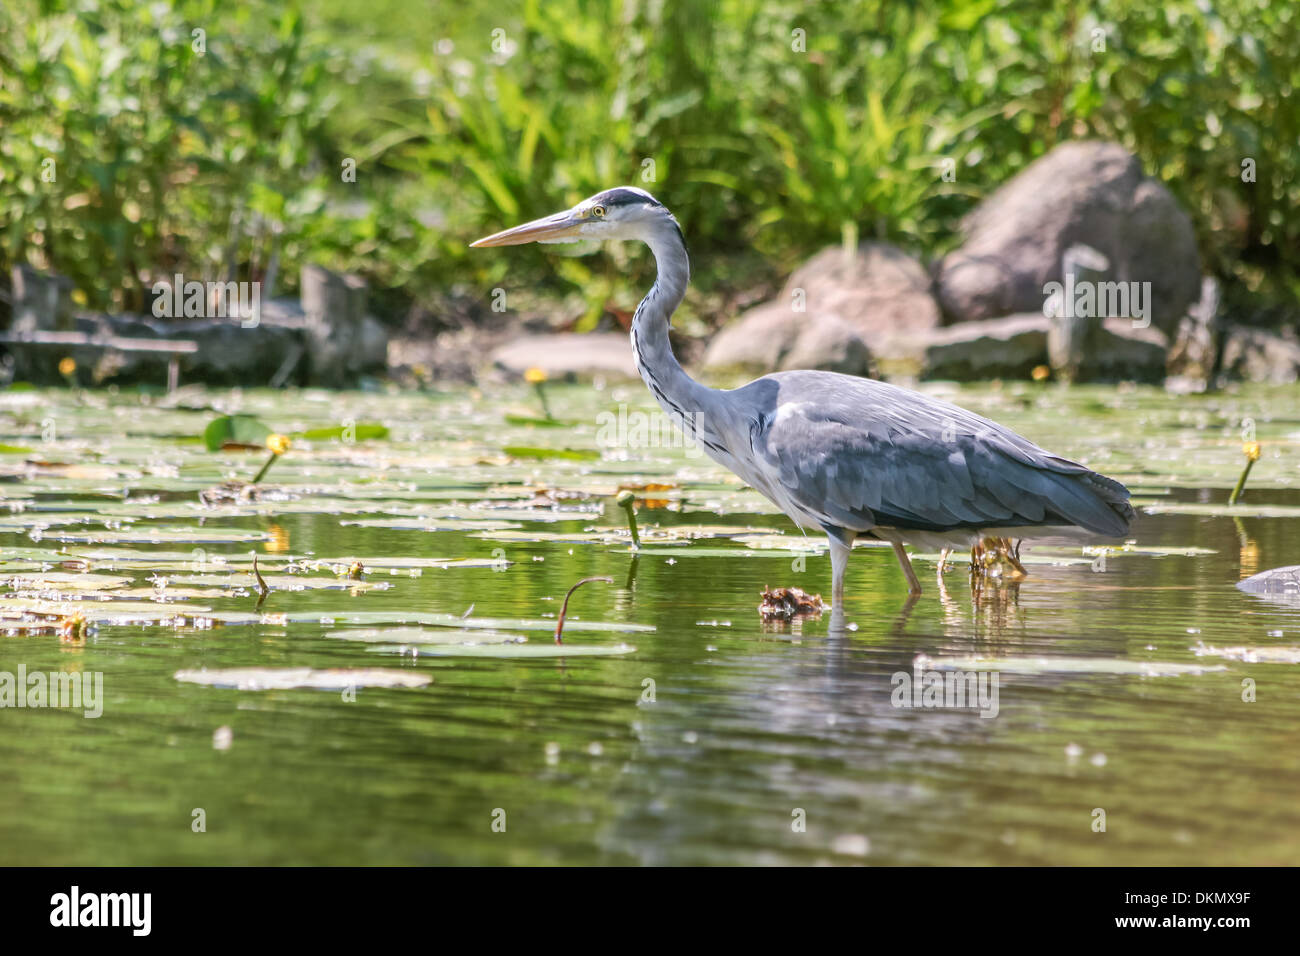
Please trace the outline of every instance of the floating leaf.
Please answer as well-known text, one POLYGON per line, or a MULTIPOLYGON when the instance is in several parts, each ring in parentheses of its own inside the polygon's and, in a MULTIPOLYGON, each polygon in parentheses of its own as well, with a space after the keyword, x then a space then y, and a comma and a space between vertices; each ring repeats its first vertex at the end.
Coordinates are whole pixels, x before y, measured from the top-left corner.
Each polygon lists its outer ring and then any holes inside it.
POLYGON ((72 573, 51 571, 31 574, 17 574, 4 578, 1 583, 6 587, 21 591, 28 590, 58 590, 99 591, 123 587, 131 583, 131 578, 90 573, 72 573))
POLYGON ((1300 647, 1279 646, 1275 647, 1248 647, 1242 646, 1218 648, 1201 644, 1191 649, 1198 656, 1214 656, 1246 663, 1262 663, 1295 664, 1300 663, 1300 647))
POLYGON ((341 525, 348 526, 422 531, 429 532, 471 530, 500 531, 520 528, 517 523, 493 519, 439 519, 431 516, 427 518, 384 518, 349 520, 341 521, 341 525))
POLYGON ((636 648, 628 644, 600 645, 590 645, 530 643, 526 644, 446 645, 422 645, 409 649, 400 645, 378 645, 372 650, 382 653, 411 653, 415 656, 426 657, 460 657, 516 659, 620 656, 636 652, 636 648))
POLYGON ((513 643, 523 643, 528 640, 525 636, 508 632, 474 628, 466 629, 402 627, 329 630, 324 633, 328 637, 370 643, 393 643, 419 645, 433 644, 440 645, 479 645, 513 643))
POLYGON ((1168 502, 1141 503, 1143 512, 1151 515, 1166 514, 1178 514, 1217 517, 1262 518, 1289 518, 1300 517, 1300 506, 1268 505, 1256 505, 1246 501, 1235 505, 1168 502))
POLYGON ((602 453, 593 450, 514 445, 504 447, 503 452, 513 458, 531 458, 547 460, 554 459, 578 461, 599 461, 602 453))
POLYGON ((431 676, 410 671, 376 668, 332 669, 290 668, 250 668, 183 670, 175 672, 174 677, 178 681, 215 687, 251 691, 279 690, 305 688, 338 691, 364 687, 411 688, 427 686, 432 680, 431 676))
POLYGON ((291 434, 291 437, 314 441, 336 440, 363 441, 387 438, 390 432, 388 427, 378 423, 357 423, 352 425, 344 426, 317 428, 291 434))
POLYGON ((1226 670, 1226 667, 1151 661, 1139 661, 1116 658, 1048 657, 1016 657, 994 658, 960 657, 936 658, 922 654, 915 657, 914 668, 950 671, 994 671, 1006 673, 1031 675, 1056 673, 1156 676, 1196 675, 1226 670))
MULTIPOLYGON (((388 582, 377 582, 346 578, 331 577, 327 578, 302 575, 262 575, 262 579, 269 588, 275 591, 342 590, 361 592, 389 588, 388 582)), ((168 579, 169 583, 185 587, 192 587, 253 589, 260 585, 256 575, 249 573, 235 573, 224 575, 179 575, 168 579)))
POLYGON ((136 543, 193 543, 198 544, 263 542, 271 539, 270 532, 212 528, 182 528, 170 527, 137 527, 126 530, 93 530, 79 531, 60 529, 46 531, 42 536, 60 541, 93 544, 136 543))
POLYGON ((574 427, 577 423, 558 419, 510 413, 506 413, 505 420, 508 424, 520 426, 535 427, 574 427))
POLYGON ((214 452, 228 446, 247 448, 265 449, 267 439, 271 433, 271 429, 253 416, 239 414, 223 416, 215 419, 206 427, 203 438, 207 451, 214 452))

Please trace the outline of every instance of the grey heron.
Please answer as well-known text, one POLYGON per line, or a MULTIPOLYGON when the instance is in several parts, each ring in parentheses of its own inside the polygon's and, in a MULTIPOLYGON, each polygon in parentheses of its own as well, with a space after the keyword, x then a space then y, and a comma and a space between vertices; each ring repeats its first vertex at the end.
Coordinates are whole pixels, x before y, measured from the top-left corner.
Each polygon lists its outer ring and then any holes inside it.
POLYGON ((824 371, 785 371, 766 375, 734 390, 712 389, 692 379, 676 360, 669 342, 669 319, 684 297, 690 270, 686 245, 677 221, 664 205, 639 187, 617 187, 597 194, 560 213, 499 232, 472 243, 476 247, 590 240, 641 240, 656 259, 657 278, 633 315, 631 342, 638 371, 666 414, 698 442, 704 451, 774 503, 801 528, 819 528, 829 537, 833 605, 842 606, 845 570, 854 540, 862 535, 891 543, 914 597, 922 592, 903 545, 948 549, 973 546, 987 538, 1026 538, 1072 530, 1107 536, 1123 536, 1135 515, 1125 486, 1078 463, 1050 453, 1003 426, 957 406, 881 381, 824 371))

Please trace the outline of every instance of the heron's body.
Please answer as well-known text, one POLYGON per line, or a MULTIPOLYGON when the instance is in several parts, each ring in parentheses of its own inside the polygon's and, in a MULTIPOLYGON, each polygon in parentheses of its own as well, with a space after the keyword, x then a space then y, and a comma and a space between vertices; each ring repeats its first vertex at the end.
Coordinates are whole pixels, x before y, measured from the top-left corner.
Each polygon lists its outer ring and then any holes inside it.
POLYGON ((639 372, 665 412, 699 443, 705 453, 759 491, 802 527, 822 529, 831 543, 834 603, 841 604, 847 556, 857 536, 870 536, 892 543, 914 594, 920 591, 902 543, 931 548, 968 547, 986 537, 1026 538, 1072 530, 1110 536, 1124 535, 1134 515, 1124 485, 1047 452, 1001 425, 953 405, 884 382, 821 371, 793 371, 770 374, 731 391, 711 389, 687 376, 673 354, 668 340, 669 318, 682 299, 689 277, 689 262, 678 224, 661 204, 640 190, 624 187, 598 194, 570 211, 480 240, 478 246, 594 238, 641 239, 652 248, 659 274, 633 319, 631 338, 639 372))

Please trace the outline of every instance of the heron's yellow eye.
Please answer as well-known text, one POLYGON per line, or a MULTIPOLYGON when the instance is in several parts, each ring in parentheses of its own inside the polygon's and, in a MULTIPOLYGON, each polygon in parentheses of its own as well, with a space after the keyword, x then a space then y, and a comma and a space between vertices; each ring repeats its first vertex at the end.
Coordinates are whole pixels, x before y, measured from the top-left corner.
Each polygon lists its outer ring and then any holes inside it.
POLYGON ((606 212, 605 207, 598 205, 591 207, 591 214, 598 218, 603 218, 606 212))

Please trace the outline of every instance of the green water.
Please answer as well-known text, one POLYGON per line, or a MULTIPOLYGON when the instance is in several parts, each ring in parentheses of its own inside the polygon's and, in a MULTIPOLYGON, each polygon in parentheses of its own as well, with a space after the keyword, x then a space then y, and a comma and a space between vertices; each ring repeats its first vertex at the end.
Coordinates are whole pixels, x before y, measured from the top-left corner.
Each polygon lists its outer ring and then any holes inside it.
POLYGON ((103 674, 103 716, 56 708, 0 710, 0 864, 429 864, 442 863, 1297 864, 1300 852, 1300 665, 1248 663, 1193 648, 1300 646, 1300 605, 1264 602, 1232 587, 1244 575, 1300 559, 1300 428, 1295 389, 1247 389, 1232 395, 1172 398, 1153 390, 980 387, 950 397, 1125 481, 1146 504, 1223 503, 1241 468, 1243 427, 1264 445, 1238 516, 1165 512, 1140 516, 1130 552, 1097 557, 1065 544, 1025 551, 1031 575, 1020 587, 989 585, 973 596, 960 566, 937 588, 933 561, 916 561, 926 593, 912 605, 890 552, 862 547, 849 564, 847 617, 764 625, 755 609, 765 584, 829 590, 826 553, 789 551, 804 544, 789 522, 707 460, 680 448, 601 448, 601 412, 651 413, 642 386, 549 388, 551 407, 571 428, 507 424, 506 413, 538 414, 532 394, 182 392, 172 403, 158 395, 16 391, 0 393, 0 539, 0 672, 103 674), (332 638, 342 629, 412 627, 460 614, 529 642, 481 648, 551 647, 548 629, 570 584, 587 575, 612 576, 573 595, 569 645, 635 649, 607 657, 417 656, 383 642, 332 638), (198 491, 257 471, 265 452, 209 453, 192 440, 220 410, 255 413, 281 433, 370 421, 390 427, 387 440, 298 442, 270 471, 271 499, 199 509, 198 491), (894 707, 891 674, 911 671, 916 656, 1002 660, 996 718, 968 709, 894 707), (389 668, 432 678, 424 687, 244 690, 178 681, 177 671, 247 668, 389 668), (40 628, 75 599, 98 628, 79 646, 40 628), (272 590, 258 609, 256 589, 237 586, 252 551, 269 580, 297 577, 329 589, 272 590), (634 558, 612 494, 636 486, 645 548, 634 558), (600 451, 596 459, 510 457, 513 445, 600 451), (1117 672, 1136 661, 1200 667, 1171 677, 1117 672), (356 558, 371 589, 350 592, 338 576, 356 558), (465 566, 407 568, 413 558, 480 559, 465 566), (1051 662, 1081 657, 1097 666, 1057 673, 1051 662))

